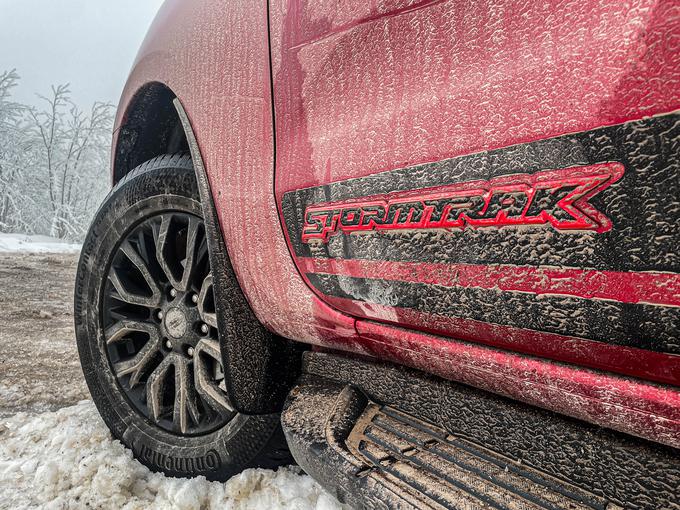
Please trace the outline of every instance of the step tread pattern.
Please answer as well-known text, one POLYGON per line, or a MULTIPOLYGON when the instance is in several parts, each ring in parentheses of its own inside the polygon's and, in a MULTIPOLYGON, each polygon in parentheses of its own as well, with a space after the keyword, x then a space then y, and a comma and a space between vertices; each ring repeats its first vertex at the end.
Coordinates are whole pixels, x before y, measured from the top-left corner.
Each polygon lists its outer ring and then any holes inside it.
POLYGON ((600 497, 523 464, 518 460, 509 458, 487 449, 465 438, 453 435, 440 428, 386 406, 370 403, 364 411, 346 440, 346 447, 368 466, 361 474, 381 477, 386 482, 426 499, 431 508, 458 508, 507 510, 562 509, 585 510, 613 510, 619 507, 600 497))

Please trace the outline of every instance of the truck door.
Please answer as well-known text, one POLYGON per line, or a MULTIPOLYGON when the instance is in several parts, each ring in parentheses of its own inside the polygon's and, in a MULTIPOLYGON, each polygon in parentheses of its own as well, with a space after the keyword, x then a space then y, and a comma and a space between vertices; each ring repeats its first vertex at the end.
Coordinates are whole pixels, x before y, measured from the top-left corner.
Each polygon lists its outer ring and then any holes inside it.
POLYGON ((276 194, 287 240, 300 273, 323 301, 355 317, 557 359, 680 383, 676 357, 680 352, 680 172, 680 8, 671 0, 546 1, 502 0, 271 0, 270 19, 276 142, 276 194))

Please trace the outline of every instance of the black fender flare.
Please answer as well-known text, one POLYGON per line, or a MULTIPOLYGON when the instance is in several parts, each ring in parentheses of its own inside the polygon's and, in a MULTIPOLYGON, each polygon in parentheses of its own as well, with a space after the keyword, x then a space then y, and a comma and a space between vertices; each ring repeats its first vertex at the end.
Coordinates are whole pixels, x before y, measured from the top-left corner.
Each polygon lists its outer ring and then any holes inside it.
POLYGON ((246 414, 267 414, 281 411, 286 396, 300 374, 301 353, 302 347, 269 331, 258 321, 238 283, 219 223, 218 217, 200 149, 188 116, 179 99, 175 98, 173 102, 185 132, 195 171, 203 210, 209 254, 213 271, 213 281, 219 341, 221 346, 227 391, 232 404, 237 411, 246 414))

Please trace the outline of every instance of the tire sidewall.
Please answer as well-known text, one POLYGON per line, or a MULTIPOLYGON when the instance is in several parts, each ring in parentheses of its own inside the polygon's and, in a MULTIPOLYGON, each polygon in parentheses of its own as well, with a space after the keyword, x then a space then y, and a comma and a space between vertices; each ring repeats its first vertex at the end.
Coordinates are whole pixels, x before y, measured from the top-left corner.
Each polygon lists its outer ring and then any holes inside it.
POLYGON ((79 353, 86 381, 98 410, 116 438, 132 449, 136 458, 153 470, 176 476, 190 476, 203 475, 210 479, 225 479, 245 468, 267 442, 278 425, 278 416, 249 416, 238 414, 224 426, 210 433, 194 436, 182 436, 168 432, 153 424, 133 407, 120 387, 109 362, 101 319, 102 295, 111 260, 121 240, 142 221, 152 215, 173 210, 203 216, 193 169, 186 158, 178 165, 148 165, 139 171, 134 171, 113 189, 97 213, 83 245, 77 273, 75 299, 75 328, 79 353))

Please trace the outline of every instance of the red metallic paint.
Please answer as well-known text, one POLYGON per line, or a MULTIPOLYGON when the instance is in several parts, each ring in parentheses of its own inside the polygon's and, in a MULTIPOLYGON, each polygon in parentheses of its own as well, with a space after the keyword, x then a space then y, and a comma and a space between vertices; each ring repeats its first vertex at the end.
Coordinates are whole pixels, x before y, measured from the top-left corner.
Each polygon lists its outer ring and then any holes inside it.
MULTIPOLYGON (((542 332, 462 318, 437 315, 410 309, 385 306, 373 303, 369 304, 348 299, 328 296, 327 301, 340 310, 346 313, 388 323, 396 328, 406 323, 426 333, 450 337, 450 331, 456 331, 456 339, 475 342, 509 350, 603 370, 613 371, 654 381, 676 385, 680 385, 680 356, 609 344, 547 332, 542 332)), ((451 337, 440 341, 454 341, 451 337)))
MULTIPOLYGON (((168 0, 160 11, 140 51, 122 97, 116 127, 123 125, 129 106, 140 89, 153 82, 163 83, 177 95, 189 116, 204 159, 225 240, 237 277, 256 315, 269 329, 289 338, 326 347, 378 356, 576 417, 678 447, 679 391, 618 377, 362 321, 336 311, 317 297, 300 277, 288 251, 276 204, 285 191, 589 128, 671 110, 679 106, 680 52, 676 52, 679 14, 675 2, 646 0, 619 2, 573 1, 560 3, 507 2, 493 10, 488 2, 322 0, 271 0, 272 62, 277 124, 277 180, 274 194, 274 141, 267 31, 267 6, 265 0, 168 0)), ((596 354, 643 378, 669 367, 652 353, 640 357, 637 370, 620 349, 600 345, 596 354)), ((568 347, 575 353, 593 345, 568 347)), ((500 331, 490 340, 500 342, 500 331)))
POLYGON ((153 82, 165 84, 178 97, 189 117, 202 153, 221 227, 235 272, 250 304, 260 321, 268 328, 284 336, 302 341, 323 343, 328 322, 333 313, 327 305, 321 307, 315 304, 315 295, 297 274, 284 239, 273 195, 274 169, 273 127, 267 27, 267 5, 265 0, 202 0, 198 1, 168 0, 161 8, 139 53, 121 99, 116 128, 122 124, 131 101, 141 88, 153 82))
MULTIPOLYGON (((676 110, 680 107, 680 6, 670 0, 531 2, 519 0, 468 2, 451 1, 410 3, 388 2, 307 2, 300 0, 272 1, 272 58, 274 77, 277 147, 276 195, 280 207, 283 193, 382 172, 624 122, 676 110)), ((583 361, 587 355, 574 356, 572 345, 553 342, 546 349, 541 332, 522 332, 524 348, 563 361, 583 361)), ((651 363, 630 360, 622 368, 616 346, 597 350, 604 357, 588 362, 641 377, 654 377, 655 371, 637 367, 651 363)), ((368 312, 368 307, 354 307, 353 312, 358 316, 390 321, 402 326, 429 329, 415 315, 392 309, 381 315, 368 312)), ((514 343, 476 334, 468 337, 512 349, 514 343)), ((394 264, 373 267, 384 276, 394 271, 394 264)), ((465 330, 438 328, 438 333, 459 336, 465 330)), ((650 289, 649 276, 628 276, 630 285, 645 279, 650 289)), ((644 350, 635 353, 638 360, 657 357, 644 350)), ((662 300, 676 302, 678 297, 671 289, 662 300)), ((625 295, 624 302, 641 298, 625 295)), ((631 287, 622 286, 620 296, 631 287)))
POLYGON ((433 336, 425 335, 366 321, 358 321, 358 330, 364 340, 363 347, 376 357, 403 360, 405 364, 457 381, 620 431, 656 440, 675 447, 680 447, 680 391, 632 379, 618 378, 606 374, 496 350, 433 336))
POLYGON ((388 280, 434 284, 451 287, 456 286, 542 294, 572 296, 587 299, 600 299, 631 303, 646 303, 662 305, 680 306, 680 275, 674 273, 648 272, 624 272, 589 270, 568 268, 533 266, 422 263, 352 259, 301 258, 297 260, 302 273, 340 274, 360 278, 377 278, 388 280))
POLYGON ((457 0, 442 2, 272 0, 272 52, 277 124, 277 197, 288 191, 537 140, 666 113, 680 108, 680 7, 675 0, 575 0, 538 2, 519 0, 461 2, 457 0), (421 8, 403 11, 406 4, 421 8))

